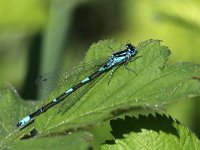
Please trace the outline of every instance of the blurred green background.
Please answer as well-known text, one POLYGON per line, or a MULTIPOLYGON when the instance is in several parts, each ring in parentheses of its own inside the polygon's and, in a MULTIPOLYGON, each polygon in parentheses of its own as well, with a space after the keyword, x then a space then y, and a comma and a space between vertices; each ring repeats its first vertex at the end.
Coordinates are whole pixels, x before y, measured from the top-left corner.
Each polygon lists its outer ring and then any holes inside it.
MULTIPOLYGON (((36 95, 41 95, 40 90, 37 93, 37 88, 34 83, 38 75, 55 70, 61 66, 69 66, 80 62, 89 46, 94 42, 108 38, 112 38, 125 43, 129 41, 136 45, 140 42, 149 39, 159 39, 172 50, 172 54, 169 60, 171 63, 179 61, 191 61, 196 63, 200 63, 200 0, 194 0, 125 0, 47 0, 0 0, 0 82, 5 81, 10 83, 18 90, 20 95, 25 99, 39 99, 36 95)), ((187 126, 200 137, 200 98, 194 98, 188 100, 179 102, 168 106, 166 112, 187 126)))

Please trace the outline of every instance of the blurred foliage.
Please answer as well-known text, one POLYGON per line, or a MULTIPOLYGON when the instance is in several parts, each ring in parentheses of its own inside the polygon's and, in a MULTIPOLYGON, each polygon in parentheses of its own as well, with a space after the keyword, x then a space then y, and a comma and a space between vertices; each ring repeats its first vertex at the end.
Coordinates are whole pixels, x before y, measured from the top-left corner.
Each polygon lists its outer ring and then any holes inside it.
POLYGON ((34 34, 34 32, 37 32, 38 29, 39 31, 44 24, 47 16, 47 4, 48 4, 46 0, 27 0, 29 1, 23 0, 10 0, 8 1, 0 0, 0 32, 17 32, 22 31, 26 33, 26 34, 30 33, 34 34))
POLYGON ((186 61, 192 60, 200 63, 200 53, 199 49, 200 45, 200 40, 198 37, 200 33, 200 18, 198 17, 200 13, 200 1, 196 0, 170 0, 166 1, 162 0, 152 0, 132 1, 130 0, 125 3, 124 7, 126 27, 125 38, 129 37, 134 41, 139 41, 150 38, 163 40, 172 50, 174 57, 172 60, 188 60, 186 61))
MULTIPOLYGON (((130 41, 136 44, 147 39, 156 39, 163 40, 165 46, 167 44, 172 51, 172 56, 169 61, 187 61, 200 62, 200 40, 199 36, 200 32, 200 0, 139 0, 129 0, 125 1, 119 0, 104 0, 100 1, 94 0, 59 0, 56 5, 56 9, 52 10, 54 0, 49 1, 45 0, 8 0, 10 1, 0 0, 0 81, 7 81, 14 85, 19 90, 23 89, 23 85, 27 83, 28 78, 33 74, 37 72, 34 68, 28 64, 33 64, 40 63, 39 59, 33 58, 31 62, 29 55, 37 55, 29 52, 34 51, 43 52, 43 49, 47 49, 47 54, 49 48, 59 41, 58 47, 63 50, 56 54, 52 53, 51 56, 58 56, 55 66, 59 66, 61 61, 66 66, 70 65, 78 61, 83 56, 85 51, 92 42, 111 37, 124 42, 130 41), (59 12, 68 13, 66 18, 61 14, 56 16, 59 12), (61 36, 50 35, 54 32, 56 34, 58 29, 61 36), (39 36, 40 42, 34 42, 39 36), (46 35, 54 36, 53 40, 46 35), (47 46, 43 45, 46 40, 47 46), (47 28, 53 26, 53 28, 47 28)), ((188 125, 200 136, 200 129, 198 125, 200 124, 199 107, 199 97, 192 101, 182 102, 176 104, 168 109, 171 115, 176 117, 181 121, 188 125)), ((28 91, 24 92, 31 96, 27 98, 33 98, 33 91, 24 86, 28 91)), ((30 87, 34 86, 34 81, 31 81, 33 84, 26 84, 30 87)), ((54 66, 50 62, 48 67, 54 66)), ((57 49, 51 50, 51 52, 56 52, 57 49)))
POLYGON ((16 0, 18 1, 12 0, 8 1, 0 0, 0 63, 0 67, 1 75, 0 80, 6 80, 13 84, 19 88, 23 83, 26 76, 27 64, 27 57, 28 53, 29 45, 32 39, 31 37, 37 34, 41 31, 45 24, 47 17, 47 11, 48 5, 47 1, 43 0, 44 1, 38 0, 28 0, 30 1, 22 0, 16 0))

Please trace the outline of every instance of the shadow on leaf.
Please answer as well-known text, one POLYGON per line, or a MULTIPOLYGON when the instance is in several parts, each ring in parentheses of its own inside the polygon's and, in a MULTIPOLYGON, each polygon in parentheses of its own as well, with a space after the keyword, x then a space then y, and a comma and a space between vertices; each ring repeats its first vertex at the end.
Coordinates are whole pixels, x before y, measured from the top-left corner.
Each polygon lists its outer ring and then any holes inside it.
MULTIPOLYGON (((137 118, 135 117, 125 116, 125 119, 121 119, 111 120, 110 123, 112 130, 111 132, 115 139, 120 139, 124 138, 124 134, 128 134, 131 132, 136 132, 134 133, 142 132, 142 129, 151 130, 155 131, 159 133, 160 131, 164 132, 168 134, 172 134, 178 137, 179 137, 179 134, 177 130, 174 126, 174 122, 175 123, 181 124, 179 122, 174 120, 169 116, 163 115, 156 113, 155 116, 151 114, 150 114, 147 116, 139 115, 139 117, 137 118)), ((110 144, 114 144, 116 143, 112 140, 108 140, 104 143, 110 144)))

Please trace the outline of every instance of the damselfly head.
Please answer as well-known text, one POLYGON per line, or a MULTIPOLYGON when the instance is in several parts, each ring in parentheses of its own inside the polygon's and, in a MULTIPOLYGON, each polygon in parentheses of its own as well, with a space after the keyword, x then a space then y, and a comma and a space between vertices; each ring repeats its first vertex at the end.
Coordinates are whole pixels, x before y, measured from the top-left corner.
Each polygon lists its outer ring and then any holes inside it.
POLYGON ((126 44, 126 49, 132 54, 130 55, 135 55, 137 51, 136 50, 136 49, 133 45, 129 43, 130 44, 126 44))

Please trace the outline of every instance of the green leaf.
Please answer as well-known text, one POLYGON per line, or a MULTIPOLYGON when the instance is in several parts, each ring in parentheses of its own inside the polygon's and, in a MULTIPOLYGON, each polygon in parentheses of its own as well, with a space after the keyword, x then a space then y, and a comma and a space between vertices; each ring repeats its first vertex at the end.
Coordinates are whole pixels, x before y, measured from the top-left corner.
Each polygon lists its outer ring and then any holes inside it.
POLYGON ((75 133, 66 135, 64 134, 57 135, 53 135, 46 137, 40 138, 36 138, 31 140, 27 140, 19 141, 12 143, 9 146, 9 148, 17 150, 28 149, 41 150, 45 149, 52 150, 64 150, 68 149, 73 150, 83 149, 88 150, 91 144, 92 138, 91 134, 86 132, 77 132, 75 133))
POLYGON ((44 149, 53 150, 59 149, 60 150, 69 149, 73 150, 82 149, 87 149, 91 146, 92 138, 91 134, 86 132, 78 132, 71 134, 69 131, 68 133, 52 134, 48 136, 40 138, 36 138, 31 140, 21 140, 24 139, 28 139, 32 137, 33 136, 37 135, 37 130, 32 130, 29 134, 25 134, 27 130, 23 131, 19 131, 19 129, 17 129, 16 124, 19 120, 21 118, 29 112, 33 112, 41 103, 40 104, 35 102, 34 103, 30 101, 22 101, 22 100, 18 95, 15 89, 6 83, 5 84, 1 84, 0 89, 0 103, 1 101, 0 110, 1 110, 0 117, 0 149, 13 149, 17 150, 28 149, 40 150, 44 149))
POLYGON ((5 144, 14 139, 18 139, 21 135, 23 132, 21 133, 17 132, 16 124, 19 120, 21 118, 28 113, 34 111, 36 106, 39 104, 28 101, 23 101, 19 96, 17 92, 12 86, 7 83, 1 83, 0 86, 0 103, 1 101, 0 108, 1 111, 0 116, 0 146, 5 144))
POLYGON ((111 143, 113 144, 103 144, 101 149, 105 150, 109 149, 113 149, 118 150, 118 149, 135 150, 150 150, 148 149, 157 150, 193 150, 197 149, 196 150, 200 148, 200 142, 196 136, 187 128, 179 123, 178 121, 174 121, 171 117, 168 117, 164 115, 157 114, 154 116, 150 114, 148 117, 140 115, 139 118, 126 116, 124 120, 122 119, 111 120, 112 133, 116 139, 111 143))
MULTIPOLYGON (((138 56, 143 56, 132 62, 127 65, 127 67, 133 70, 137 73, 137 75, 121 66, 115 73, 109 85, 108 84, 110 76, 110 72, 106 73, 96 84, 85 93, 82 94, 80 98, 77 98, 79 102, 74 102, 77 97, 76 93, 70 97, 67 98, 66 103, 76 103, 67 112, 62 115, 58 115, 57 111, 60 106, 57 107, 40 116, 36 121, 35 128, 43 133, 52 131, 53 132, 68 130, 84 127, 93 124, 100 123, 104 120, 114 117, 121 113, 121 109, 128 110, 133 110, 146 107, 153 107, 168 103, 173 102, 181 98, 185 98, 191 96, 196 96, 200 95, 200 82, 192 77, 200 75, 200 69, 199 65, 188 63, 179 63, 165 66, 167 60, 170 53, 168 48, 160 45, 160 41, 156 40, 149 40, 139 44, 137 48, 138 52, 138 56)), ((105 57, 110 55, 113 52, 107 47, 110 46, 113 50, 118 50, 122 47, 122 43, 117 43, 112 40, 108 40, 106 41, 102 41, 92 46, 87 53, 85 60, 87 62, 93 60, 100 60, 105 57)), ((79 82, 86 76, 90 75, 90 73, 86 74, 84 72, 75 76, 77 82, 68 83, 61 88, 52 93, 47 101, 50 101, 56 97, 68 88, 79 82)))
MULTIPOLYGON (((116 116, 125 111, 142 109, 143 108, 154 108, 164 104, 170 103, 179 100, 200 95, 200 84, 198 80, 193 77, 200 77, 200 65, 189 63, 179 63, 166 65, 166 62, 170 53, 169 49, 165 46, 161 46, 159 40, 149 40, 139 44, 137 47, 138 52, 137 56, 143 56, 130 63, 126 66, 138 74, 137 75, 131 71, 128 70, 123 67, 117 69, 109 85, 108 84, 111 72, 106 73, 98 82, 88 89, 88 91, 77 98, 77 93, 84 91, 85 87, 66 99, 66 104, 73 103, 67 111, 61 115, 56 114, 60 106, 47 112, 39 117, 36 121, 35 127, 40 131, 44 133, 47 132, 57 132, 85 127, 89 125, 94 125, 103 121, 108 120, 116 116)), ((85 60, 87 62, 94 60, 100 60, 105 57, 110 55, 112 52, 108 47, 108 46, 117 51, 121 49, 123 43, 118 43, 111 40, 101 41, 99 43, 92 45, 87 54, 85 60)), ((82 72, 75 76, 76 80, 76 83, 70 84, 65 85, 60 89, 54 92, 47 101, 49 101, 53 99, 68 88, 77 83, 87 76, 84 72, 82 72)))
MULTIPOLYGON (((35 143, 42 144, 36 140, 49 137, 50 138, 56 135, 66 135, 66 139, 72 131, 73 135, 79 131, 86 130, 92 126, 99 125, 106 121, 116 117, 123 113, 130 111, 142 110, 146 110, 146 108, 154 109, 161 105, 166 104, 190 97, 200 96, 200 84, 199 80, 200 76, 200 65, 191 63, 185 63, 167 64, 167 62, 170 52, 168 48, 160 45, 160 41, 156 40, 149 40, 139 44, 137 47, 138 52, 137 56, 143 56, 131 62, 126 66, 133 71, 126 69, 122 66, 116 70, 110 84, 108 84, 110 77, 111 71, 106 73, 95 81, 79 89, 71 95, 62 103, 44 113, 36 118, 34 123, 30 124, 27 128, 20 130, 16 128, 16 123, 25 116, 41 107, 41 104, 34 104, 30 102, 25 103, 17 96, 15 90, 11 90, 10 86, 3 85, 0 91, 1 93, 0 98, 1 102, 0 109, 1 110, 0 117, 1 124, 0 129, 1 147, 12 147, 9 145, 19 144, 12 142, 24 142, 18 139, 30 139, 35 136, 35 143)), ((109 46, 116 51, 121 50, 122 43, 111 40, 105 40, 91 46, 85 58, 84 62, 96 62, 95 64, 98 68, 99 63, 105 62, 106 58, 114 52, 107 47, 109 46)), ((70 80, 58 89, 51 93, 45 103, 51 101, 72 86, 78 83, 84 78, 92 73, 94 70, 85 71, 81 67, 79 72, 70 76, 70 80)), ((69 138, 70 141, 75 141, 74 139, 69 138)), ((87 64, 84 68, 88 69, 87 64)), ((87 146, 87 141, 84 140, 87 146)), ((52 139, 43 140, 46 141, 50 140, 52 139)))

